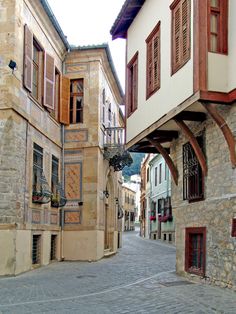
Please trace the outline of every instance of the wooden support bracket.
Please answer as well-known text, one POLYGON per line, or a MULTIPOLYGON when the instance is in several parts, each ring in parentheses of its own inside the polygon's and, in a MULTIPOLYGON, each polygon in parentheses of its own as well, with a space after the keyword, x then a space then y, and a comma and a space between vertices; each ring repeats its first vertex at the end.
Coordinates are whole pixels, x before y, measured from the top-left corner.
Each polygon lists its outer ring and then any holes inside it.
POLYGON ((236 166, 236 160, 235 143, 235 139, 233 134, 223 117, 221 116, 217 110, 215 105, 211 103, 202 103, 205 108, 215 122, 219 127, 224 136, 228 146, 230 155, 230 159, 232 164, 232 167, 235 168, 236 166))
POLYGON ((177 186, 178 184, 178 171, 169 155, 165 149, 161 144, 148 137, 145 138, 151 143, 151 145, 155 147, 157 151, 161 154, 165 161, 168 166, 174 181, 177 186))
POLYGON ((176 124, 178 125, 188 139, 195 153, 200 165, 204 176, 208 175, 207 174, 207 166, 205 157, 194 135, 187 125, 182 121, 178 120, 175 119, 176 124))

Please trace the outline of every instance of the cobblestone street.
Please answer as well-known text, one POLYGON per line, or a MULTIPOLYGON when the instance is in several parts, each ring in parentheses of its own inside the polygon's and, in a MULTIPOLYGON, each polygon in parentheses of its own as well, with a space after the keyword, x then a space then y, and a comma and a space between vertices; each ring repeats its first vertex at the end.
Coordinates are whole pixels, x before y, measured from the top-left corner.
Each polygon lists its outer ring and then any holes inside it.
POLYGON ((154 241, 141 239, 135 231, 123 235, 124 240, 123 247, 116 256, 95 263, 73 262, 54 263, 48 266, 24 274, 14 278, 0 278, 0 313, 82 313, 105 313, 205 313, 236 313, 236 295, 233 291, 196 283, 191 283, 182 278, 175 275, 175 250, 173 246, 154 241))

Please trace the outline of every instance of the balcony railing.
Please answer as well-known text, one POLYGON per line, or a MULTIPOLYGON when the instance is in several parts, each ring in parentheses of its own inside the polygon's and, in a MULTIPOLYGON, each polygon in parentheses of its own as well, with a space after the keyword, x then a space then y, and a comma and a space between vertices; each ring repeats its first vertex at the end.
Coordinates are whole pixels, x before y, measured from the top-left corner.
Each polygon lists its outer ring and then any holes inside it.
POLYGON ((133 160, 128 151, 125 150, 124 139, 124 128, 120 127, 110 127, 105 129, 104 138, 104 158, 108 160, 109 161, 109 165, 113 167, 115 172, 116 171, 121 171, 125 166, 129 166, 132 164, 133 160))
POLYGON ((104 147, 117 147, 124 146, 124 128, 120 127, 109 127, 105 129, 104 140, 104 147))

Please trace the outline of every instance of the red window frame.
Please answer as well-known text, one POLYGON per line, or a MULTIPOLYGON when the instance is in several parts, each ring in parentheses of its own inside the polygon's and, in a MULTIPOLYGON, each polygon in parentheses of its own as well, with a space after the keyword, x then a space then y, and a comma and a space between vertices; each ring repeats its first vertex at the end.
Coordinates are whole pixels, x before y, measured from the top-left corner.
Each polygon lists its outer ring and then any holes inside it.
POLYGON ((197 227, 193 228, 189 227, 191 228, 186 228, 185 237, 185 271, 189 273, 191 273, 202 276, 205 276, 206 262, 206 227, 197 227), (193 264, 197 264, 197 266, 195 265, 193 264))
POLYGON ((228 0, 218 0, 218 4, 215 6, 212 5, 211 0, 208 0, 208 48, 209 52, 211 52, 223 54, 227 54, 228 52, 228 0), (216 26, 217 28, 215 32, 212 29, 212 25, 211 23, 213 16, 217 19, 216 26), (216 47, 212 47, 212 40, 211 42, 212 37, 216 37, 216 47))
POLYGON ((127 84, 127 114, 128 118, 137 108, 138 96, 138 53, 137 51, 127 66, 127 79, 128 77, 127 84))
POLYGON ((147 52, 146 78, 146 99, 147 99, 157 91, 160 87, 160 56, 161 58, 160 49, 160 21, 159 21, 146 40, 147 52))

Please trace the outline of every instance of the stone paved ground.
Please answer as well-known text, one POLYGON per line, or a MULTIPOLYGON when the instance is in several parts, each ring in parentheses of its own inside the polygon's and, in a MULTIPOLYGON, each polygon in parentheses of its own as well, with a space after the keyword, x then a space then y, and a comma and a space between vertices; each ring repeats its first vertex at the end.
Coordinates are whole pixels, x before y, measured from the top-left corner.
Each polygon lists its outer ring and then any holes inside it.
POLYGON ((20 314, 35 313, 78 313, 82 314, 131 313, 156 313, 160 314, 177 313, 236 313, 236 293, 229 290, 196 283, 191 283, 183 278, 176 276, 174 272, 175 266, 175 248, 157 241, 145 240, 139 238, 136 232, 125 233, 123 247, 116 256, 95 263, 73 262, 54 263, 48 266, 26 273, 14 278, 0 278, 0 313, 20 314))

